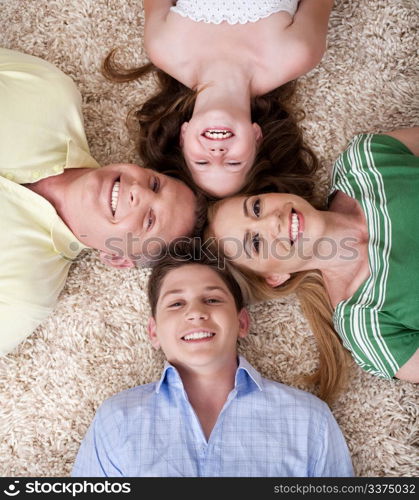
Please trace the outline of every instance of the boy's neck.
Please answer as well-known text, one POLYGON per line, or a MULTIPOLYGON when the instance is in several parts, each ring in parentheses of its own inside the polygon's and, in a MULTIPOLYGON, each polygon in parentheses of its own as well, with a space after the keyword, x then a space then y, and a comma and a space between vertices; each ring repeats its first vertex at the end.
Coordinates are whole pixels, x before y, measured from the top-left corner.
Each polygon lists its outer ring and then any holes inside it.
POLYGON ((200 422, 206 438, 208 440, 210 434, 226 401, 229 394, 234 389, 235 377, 238 365, 237 354, 231 360, 227 361, 218 367, 194 367, 176 366, 179 372, 186 392, 190 402, 195 411, 200 422))

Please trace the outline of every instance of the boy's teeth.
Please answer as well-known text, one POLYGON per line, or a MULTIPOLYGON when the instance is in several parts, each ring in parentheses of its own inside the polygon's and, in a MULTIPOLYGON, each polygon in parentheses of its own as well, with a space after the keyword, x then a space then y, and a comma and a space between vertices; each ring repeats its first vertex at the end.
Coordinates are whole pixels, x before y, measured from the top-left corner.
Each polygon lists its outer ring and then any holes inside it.
POLYGON ((188 334, 183 337, 184 340, 195 340, 210 337, 211 337, 215 334, 208 332, 193 332, 195 333, 188 334))
POLYGON ((113 214, 115 214, 116 208, 118 203, 119 193, 120 182, 118 181, 116 181, 112 189, 111 198, 111 207, 113 214))
POLYGON ((295 241, 298 235, 299 226, 299 222, 298 215, 295 213, 292 214, 291 229, 291 237, 292 241, 295 241))

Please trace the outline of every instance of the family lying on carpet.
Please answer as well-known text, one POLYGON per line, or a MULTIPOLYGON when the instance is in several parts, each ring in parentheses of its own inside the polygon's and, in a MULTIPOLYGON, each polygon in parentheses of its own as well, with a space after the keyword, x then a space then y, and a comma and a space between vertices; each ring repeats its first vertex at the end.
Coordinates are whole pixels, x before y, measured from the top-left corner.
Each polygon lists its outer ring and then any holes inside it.
POLYGON ((152 63, 129 71, 116 67, 113 52, 105 61, 105 74, 123 82, 156 71, 161 88, 138 109, 139 151, 145 168, 125 163, 100 167, 90 154, 83 127, 80 94, 71 80, 46 60, 0 48, 0 177, 3 263, 0 284, 1 354, 8 354, 50 314, 65 283, 69 267, 83 248, 96 248, 106 264, 123 268, 154 261, 148 292, 152 314, 149 324, 150 341, 165 352, 167 363, 159 382, 125 391, 102 404, 83 442, 72 474, 79 476, 344 476, 353 474, 346 443, 327 406, 314 396, 262 378, 237 352, 236 339, 247 334, 249 319, 244 305, 296 292, 316 338, 320 357, 319 370, 308 377, 322 399, 330 403, 345 386, 349 352, 362 369, 380 377, 419 382, 419 285, 416 278, 419 222, 415 212, 415 183, 419 183, 419 128, 356 136, 334 165, 327 209, 311 205, 317 160, 305 143, 289 104, 296 78, 312 69, 322 59, 332 1, 297 0, 251 1, 145 0, 145 45, 152 63), (175 246, 177 238, 197 235, 211 242, 219 260, 206 260, 195 246, 175 246))

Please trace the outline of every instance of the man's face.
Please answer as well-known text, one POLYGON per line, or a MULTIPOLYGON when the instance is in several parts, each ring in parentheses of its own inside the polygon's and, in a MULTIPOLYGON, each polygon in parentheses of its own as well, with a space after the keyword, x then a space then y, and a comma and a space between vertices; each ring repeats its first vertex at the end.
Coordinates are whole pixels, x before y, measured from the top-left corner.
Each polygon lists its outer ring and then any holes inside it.
POLYGON ((187 368, 200 367, 225 367, 225 363, 235 361, 237 354, 237 339, 247 334, 249 320, 246 310, 238 311, 233 297, 227 286, 218 274, 210 267, 198 264, 186 264, 166 274, 163 282, 156 308, 155 317, 150 319, 149 326, 149 334, 153 345, 157 348, 161 347, 168 361, 179 367, 187 368))
POLYGON ((195 196, 189 188, 181 182, 152 170, 129 164, 116 164, 96 169, 88 170, 74 181, 69 188, 71 207, 67 223, 77 238, 87 246, 103 251, 107 254, 134 260, 142 255, 149 255, 176 238, 190 234, 195 222, 195 196))

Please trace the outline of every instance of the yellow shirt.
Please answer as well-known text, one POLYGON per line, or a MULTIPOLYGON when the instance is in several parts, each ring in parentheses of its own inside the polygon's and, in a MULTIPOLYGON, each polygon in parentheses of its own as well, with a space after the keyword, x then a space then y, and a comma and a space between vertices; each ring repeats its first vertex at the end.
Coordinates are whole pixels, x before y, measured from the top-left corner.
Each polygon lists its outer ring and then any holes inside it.
POLYGON ((91 157, 84 131, 81 109, 81 96, 72 80, 51 64, 38 58, 6 49, 0 49, 0 247, 1 254, 0 271, 0 354, 6 354, 28 335, 50 314, 65 283, 70 265, 84 247, 60 218, 52 205, 45 199, 22 185, 62 173, 65 168, 99 167, 98 163, 91 157))

